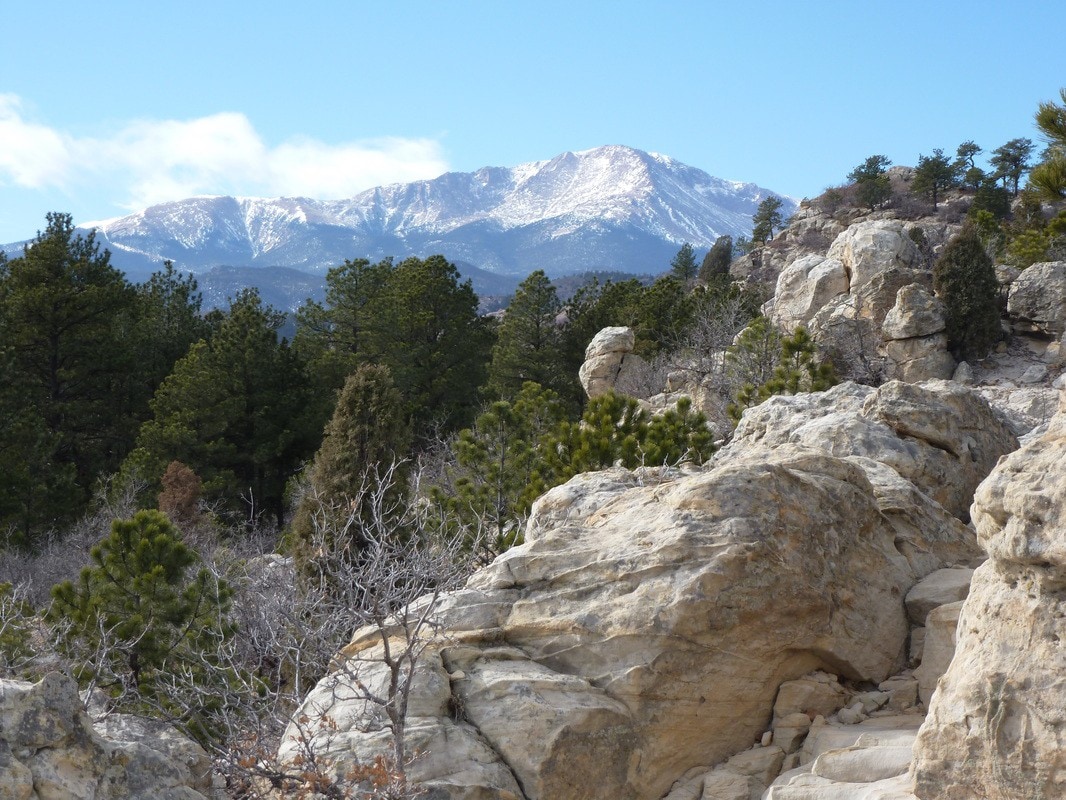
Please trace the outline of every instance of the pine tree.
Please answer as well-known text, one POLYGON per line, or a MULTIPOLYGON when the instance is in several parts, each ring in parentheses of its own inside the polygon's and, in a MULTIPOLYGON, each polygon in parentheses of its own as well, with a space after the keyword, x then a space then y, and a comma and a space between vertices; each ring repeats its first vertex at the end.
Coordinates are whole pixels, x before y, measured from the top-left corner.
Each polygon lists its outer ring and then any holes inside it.
POLYGON ((167 465, 175 459, 187 465, 203 478, 205 494, 227 503, 231 511, 242 510, 246 517, 267 511, 281 525, 286 484, 315 446, 321 427, 305 368, 285 341, 276 335, 284 316, 263 305, 256 290, 246 290, 236 299, 211 340, 198 342, 177 364, 152 399, 153 417, 141 426, 136 448, 122 469, 127 473, 136 473, 156 486, 167 465))
POLYGON ((683 284, 687 284, 696 278, 699 268, 691 243, 685 242, 671 261, 670 264, 670 275, 683 284))
POLYGON ((860 204, 867 207, 872 211, 891 196, 891 188, 886 169, 892 162, 884 155, 874 155, 867 158, 863 164, 858 166, 848 174, 847 178, 856 185, 856 198, 860 204))
POLYGON ((733 238, 727 234, 717 238, 714 244, 705 257, 700 268, 699 279, 708 284, 729 281, 729 268, 733 255, 733 238))
POLYGON ((1037 126, 1048 141, 1048 145, 1041 163, 1034 167, 1029 176, 1030 185, 1045 199, 1055 202, 1066 199, 1066 89, 1060 89, 1062 103, 1046 102, 1040 104, 1035 119, 1037 126))
POLYGON ((831 364, 818 360, 816 345, 804 328, 798 327, 791 336, 782 337, 764 317, 759 317, 740 335, 736 344, 727 351, 726 358, 741 375, 746 375, 727 410, 734 423, 738 422, 746 409, 762 402, 773 395, 823 391, 835 385, 837 380, 831 364), (774 363, 770 369, 771 355, 774 363))
MULTIPOLYGON (((369 502, 375 490, 373 483, 405 458, 410 441, 410 429, 401 395, 394 385, 389 368, 379 365, 361 365, 345 382, 320 447, 309 470, 307 491, 301 499, 292 524, 293 543, 299 558, 306 561, 318 535, 342 530, 349 515, 360 517, 369 510, 357 504, 369 502)), ((390 474, 390 499, 385 505, 399 499, 408 489, 401 470, 390 474)), ((350 548, 337 546, 337 542, 329 542, 329 552, 351 551, 353 562, 360 548, 360 542, 351 542, 350 548)))
POLYGON ((752 240, 758 244, 764 244, 773 237, 775 228, 780 228, 782 221, 780 210, 782 203, 781 198, 771 195, 761 201, 753 217, 753 227, 752 240))
POLYGON ((1003 181, 1005 187, 1010 189, 1013 196, 1017 196, 1021 177, 1030 168, 1030 158, 1034 146, 1031 140, 1027 138, 1015 138, 993 151, 990 163, 996 170, 995 177, 1003 181))
POLYGON ((542 270, 537 270, 529 275, 519 286, 500 323, 489 369, 488 387, 491 394, 499 398, 510 399, 520 392, 525 382, 533 382, 543 387, 567 393, 575 381, 574 375, 569 374, 564 364, 562 348, 562 332, 558 320, 561 308, 555 288, 542 270))
POLYGON ((959 168, 957 163, 953 163, 944 153, 942 149, 933 149, 933 156, 920 155, 911 185, 912 192, 928 199, 936 210, 940 196, 944 191, 958 185, 959 177, 959 168))
POLYGON ((496 552, 502 551, 518 541, 520 536, 519 521, 526 515, 537 496, 557 482, 541 450, 543 438, 565 420, 564 407, 555 392, 530 382, 525 384, 513 402, 499 401, 492 403, 476 420, 473 428, 462 430, 454 447, 457 464, 455 474, 455 494, 448 499, 438 492, 437 499, 446 502, 464 520, 480 519, 488 523, 494 534, 496 552))
POLYGON ((92 233, 85 237, 76 234, 70 215, 48 214, 48 227, 27 246, 21 256, 0 263, 0 346, 7 352, 0 354, 9 404, 0 413, 16 420, 14 429, 0 431, 0 457, 9 459, 12 472, 29 478, 32 485, 23 485, 9 502, 16 510, 6 521, 22 532, 22 538, 80 512, 97 478, 116 469, 122 456, 130 449, 136 428, 135 413, 129 391, 129 376, 136 368, 132 347, 133 289, 98 246, 92 233), (60 476, 53 481, 47 473, 53 470, 60 476))
POLYGON ((196 569, 200 558, 180 541, 177 531, 163 513, 148 509, 127 520, 114 520, 110 534, 91 550, 92 565, 84 567, 77 582, 66 581, 52 588, 53 604, 49 612, 50 620, 70 625, 63 644, 77 665, 77 676, 83 683, 92 680, 115 693, 133 692, 142 699, 153 701, 160 699, 162 678, 208 661, 229 629, 225 619, 232 595, 230 588, 204 568, 196 569))
POLYGON ((1001 335, 998 299, 999 287, 993 265, 977 232, 972 226, 968 226, 946 245, 933 270, 934 290, 945 306, 948 348, 960 361, 985 357, 1001 335))

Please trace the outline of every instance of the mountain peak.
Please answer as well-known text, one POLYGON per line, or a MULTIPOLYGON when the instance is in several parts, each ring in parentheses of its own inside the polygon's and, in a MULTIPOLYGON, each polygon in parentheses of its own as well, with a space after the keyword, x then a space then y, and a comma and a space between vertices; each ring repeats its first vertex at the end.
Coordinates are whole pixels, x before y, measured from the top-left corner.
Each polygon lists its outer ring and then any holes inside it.
MULTIPOLYGON (((431 180, 377 187, 343 200, 201 196, 159 204, 123 217, 91 223, 104 244, 113 250, 115 263, 129 270, 138 258, 141 269, 169 258, 182 268, 196 272, 219 266, 281 266, 321 272, 349 258, 440 254, 501 273, 523 274, 540 267, 555 275, 602 269, 647 273, 662 271, 683 241, 707 249, 720 234, 748 235, 757 203, 770 192, 752 184, 723 180, 664 155, 616 144, 562 153, 550 159, 508 167, 487 166, 470 173, 447 173, 431 180)), ((786 212, 795 204, 785 197, 786 212)))

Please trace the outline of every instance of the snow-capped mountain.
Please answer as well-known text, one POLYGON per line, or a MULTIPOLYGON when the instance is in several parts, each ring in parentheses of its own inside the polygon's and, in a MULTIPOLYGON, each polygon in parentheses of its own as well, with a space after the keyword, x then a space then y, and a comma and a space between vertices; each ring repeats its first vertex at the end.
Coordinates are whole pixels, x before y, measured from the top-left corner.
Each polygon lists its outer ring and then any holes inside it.
MULTIPOLYGON (((305 198, 196 197, 153 206, 129 216, 81 225, 96 228, 99 242, 112 251, 113 264, 135 275, 158 268, 164 259, 172 259, 179 268, 199 273, 218 266, 281 266, 319 273, 350 258, 440 254, 493 272, 523 275, 540 267, 553 276, 605 269, 646 273, 662 272, 683 241, 707 249, 720 234, 750 235, 752 215, 760 201, 772 192, 752 184, 723 180, 665 156, 620 146, 607 146, 510 168, 487 167, 472 173, 449 173, 432 180, 374 188, 346 200, 322 201, 305 198)), ((786 216, 796 204, 783 197, 786 216)))

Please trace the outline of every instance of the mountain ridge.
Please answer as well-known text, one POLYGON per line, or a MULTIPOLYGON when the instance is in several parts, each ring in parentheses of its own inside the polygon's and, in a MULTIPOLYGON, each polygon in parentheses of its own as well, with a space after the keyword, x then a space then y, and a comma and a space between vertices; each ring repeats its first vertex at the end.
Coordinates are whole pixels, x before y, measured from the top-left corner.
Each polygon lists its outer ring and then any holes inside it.
POLYGON ((348 199, 322 201, 304 197, 266 198, 203 195, 159 204, 125 216, 81 224, 80 229, 95 228, 101 244, 111 249, 116 265, 137 272, 156 268, 166 258, 185 270, 200 272, 219 266, 290 267, 318 274, 348 258, 423 255, 438 253, 502 274, 525 274, 538 267, 556 276, 598 268, 643 273, 665 265, 682 242, 708 248, 720 234, 748 235, 757 203, 771 193, 783 198, 787 210, 794 206, 792 199, 751 183, 723 180, 664 155, 618 145, 610 145, 510 167, 484 167, 469 173, 450 172, 433 179, 371 188, 348 199))

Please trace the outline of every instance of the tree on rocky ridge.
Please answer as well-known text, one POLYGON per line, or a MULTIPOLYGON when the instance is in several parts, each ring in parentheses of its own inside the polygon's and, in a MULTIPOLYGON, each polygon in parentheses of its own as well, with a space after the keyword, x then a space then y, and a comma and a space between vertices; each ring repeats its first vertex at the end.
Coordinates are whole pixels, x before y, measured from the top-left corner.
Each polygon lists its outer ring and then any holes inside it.
POLYGON ((781 198, 771 195, 761 201, 753 217, 753 227, 752 240, 758 244, 764 244, 773 237, 775 228, 779 229, 783 220, 780 210, 782 203, 781 198))
POLYGON ((958 163, 953 163, 944 153, 942 149, 933 149, 933 156, 920 155, 911 185, 912 192, 929 199, 935 211, 941 194, 947 189, 958 185, 959 173, 958 163))
POLYGON ((871 211, 891 196, 890 182, 885 169, 892 163, 885 155, 872 155, 848 174, 847 179, 856 185, 856 198, 861 205, 868 207, 871 211))
POLYGON ((728 280, 730 263, 732 262, 734 245, 732 236, 727 234, 717 238, 714 244, 705 257, 699 270, 699 278, 706 283, 716 282, 720 280, 728 280))
POLYGON ((1031 140, 1027 138, 1015 138, 998 148, 992 151, 991 164, 996 170, 996 177, 1003 180, 1004 186, 1010 188, 1013 196, 1017 196, 1021 177, 1030 168, 1030 159, 1034 146, 1031 140))

